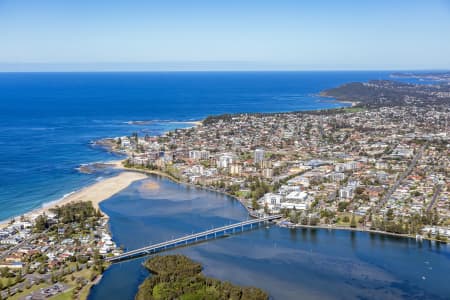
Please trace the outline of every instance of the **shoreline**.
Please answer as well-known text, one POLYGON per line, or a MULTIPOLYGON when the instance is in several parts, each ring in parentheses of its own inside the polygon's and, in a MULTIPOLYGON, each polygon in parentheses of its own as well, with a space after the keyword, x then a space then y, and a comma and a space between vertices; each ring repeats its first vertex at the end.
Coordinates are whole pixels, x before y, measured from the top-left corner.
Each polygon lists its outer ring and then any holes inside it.
MULTIPOLYGON (((100 181, 84 187, 76 191, 72 192, 57 200, 43 204, 40 207, 27 212, 19 216, 13 217, 0 222, 0 229, 7 227, 11 219, 15 219, 23 216, 32 219, 43 213, 48 213, 52 208, 79 201, 91 201, 95 209, 100 209, 99 204, 126 188, 134 182, 148 177, 138 172, 132 172, 123 170, 125 171, 117 175, 100 181)), ((109 218, 103 211, 104 217, 109 218)))
MULTIPOLYGON (((111 235, 109 224, 109 217, 100 207, 100 203, 110 198, 129 186, 136 181, 148 178, 148 176, 138 172, 123 171, 116 175, 84 187, 57 200, 25 213, 22 216, 30 222, 35 223, 36 217, 51 213, 51 208, 59 207, 73 203, 82 202, 91 202, 94 209, 100 211, 103 216, 97 216, 107 227, 102 230, 102 237, 104 233, 111 235)), ((92 287, 101 281, 103 271, 107 269, 110 265, 101 263, 103 267, 100 270, 100 275, 93 278, 83 277, 89 282, 78 293, 77 299, 87 299, 92 287)), ((29 243, 45 234, 49 230, 46 230, 41 233, 29 235, 17 244, 3 253, 1 259, 5 259, 5 256, 15 252, 18 248, 29 243)), ((6 221, 0 224, 0 230, 9 226, 10 222, 6 221)), ((113 243, 113 249, 118 249, 117 245, 113 243)), ((62 294, 58 293, 60 295, 65 295, 65 290, 62 294)), ((92 234, 92 227, 90 231, 92 234)), ((108 252, 111 250, 108 248, 108 252)))
POLYGON ((168 179, 178 184, 186 185, 192 187, 218 193, 232 198, 240 203, 250 216, 252 216, 251 211, 244 202, 244 200, 237 197, 236 196, 223 191, 216 190, 211 188, 199 186, 191 183, 181 181, 166 173, 158 170, 151 170, 135 168, 125 167, 122 165, 122 161, 113 161, 110 163, 114 163, 114 168, 127 171, 138 172, 146 174, 155 175, 163 177, 168 179))
POLYGON ((393 237, 412 239, 420 242, 426 240, 426 241, 435 242, 447 245, 448 242, 443 241, 432 238, 428 238, 427 236, 419 235, 420 239, 413 235, 396 233, 384 231, 376 230, 361 228, 354 228, 343 226, 334 226, 322 225, 324 224, 314 226, 312 225, 307 225, 295 224, 291 226, 284 226, 278 225, 281 227, 288 229, 314 229, 340 231, 344 231, 359 232, 367 234, 375 234, 393 237))
POLYGON ((173 121, 169 123, 176 124, 187 124, 197 126, 203 125, 203 120, 198 120, 194 121, 173 121))
MULTIPOLYGON (((318 94, 319 98, 320 97, 328 99, 329 102, 336 103, 340 103, 350 105, 351 109, 352 108, 360 104, 361 103, 357 100, 340 100, 335 97, 328 95, 323 91, 318 94)), ((349 106, 345 106, 334 108, 331 109, 336 109, 350 107, 349 106)))
MULTIPOLYGON (((73 191, 58 199, 42 204, 41 207, 32 209, 20 215, 12 216, 0 221, 0 230, 8 226, 9 222, 13 219, 19 218, 22 216, 28 217, 39 214, 43 212, 48 212, 49 209, 59 205, 71 202, 67 200, 73 197, 75 197, 86 189, 97 184, 96 182, 94 184, 82 187, 78 190, 73 191)), ((188 184, 192 186, 199 187, 192 184, 181 182, 169 175, 158 171, 134 169, 135 168, 128 168, 129 171, 139 172, 139 173, 160 175, 161 176, 166 177, 178 183, 188 184)), ((171 121, 171 123, 188 124, 193 125, 191 127, 202 126, 205 118, 200 120, 188 121, 171 121)), ((122 160, 110 160, 103 163, 111 165, 114 168, 124 170, 128 169, 122 166, 122 160)), ((331 110, 335 110, 347 107, 345 104, 350 104, 352 108, 360 102, 342 101, 334 99, 335 102, 344 104, 342 107, 328 108, 331 110)), ((242 200, 228 193, 202 187, 211 191, 218 192, 234 198, 240 202, 249 213, 249 210, 242 200)), ((128 158, 127 153, 119 152, 105 145, 107 150, 113 153, 124 155, 128 158)), ((320 92, 317 96, 327 98, 332 98, 332 97, 321 95, 320 92)), ((314 109, 309 111, 319 111, 323 109, 314 109)), ((98 202, 96 207, 93 200, 94 207, 98 208, 98 202)), ((107 198, 100 200, 99 202, 106 200, 107 198)), ((267 113, 272 113, 270 112, 262 112, 262 114, 267 113)), ((236 115, 240 113, 232 113, 236 115)), ((134 122, 133 120, 128 122, 134 122)), ((116 193, 120 191, 119 189, 116 193)), ((103 138, 102 140, 107 138, 103 138)))
MULTIPOLYGON (((247 212, 250 217, 254 217, 251 213, 251 211, 246 205, 243 200, 229 193, 217 190, 211 188, 198 186, 193 184, 181 181, 168 174, 158 170, 150 170, 135 168, 125 167, 122 165, 122 161, 112 161, 117 169, 125 170, 130 171, 159 176, 166 178, 178 184, 188 185, 189 186, 205 190, 222 194, 230 197, 239 202, 247 212)), ((368 234, 376 234, 394 237, 404 238, 418 240, 414 235, 402 234, 384 231, 367 229, 365 228, 354 228, 342 226, 330 226, 322 224, 316 225, 307 225, 295 224, 291 226, 281 226, 278 221, 276 225, 282 228, 291 229, 302 229, 300 228, 313 229, 329 230, 340 231, 345 231, 360 232, 368 234)), ((420 241, 423 240, 438 242, 442 244, 448 244, 445 242, 440 241, 421 235, 420 241)))
POLYGON ((362 228, 355 228, 343 226, 339 226, 317 225, 315 226, 311 225, 306 225, 296 224, 291 227, 287 226, 279 226, 284 228, 293 229, 299 229, 303 228, 312 229, 320 229, 342 231, 349 231, 366 233, 370 233, 384 235, 392 236, 396 237, 407 238, 415 239, 415 237, 411 235, 394 233, 384 231, 374 230, 362 228))

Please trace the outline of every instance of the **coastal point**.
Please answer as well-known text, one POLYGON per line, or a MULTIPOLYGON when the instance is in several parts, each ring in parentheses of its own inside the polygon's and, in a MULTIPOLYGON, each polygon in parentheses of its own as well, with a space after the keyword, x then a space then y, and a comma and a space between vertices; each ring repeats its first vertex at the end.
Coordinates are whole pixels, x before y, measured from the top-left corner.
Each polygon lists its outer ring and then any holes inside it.
MULTIPOLYGON (((100 178, 97 182, 2 224, 0 257, 5 279, 7 288, 0 296, 16 295, 27 297, 70 295, 84 299, 102 278, 102 273, 113 268, 109 264, 169 250, 198 246, 199 242, 217 243, 239 232, 244 240, 248 230, 258 226, 260 231, 274 231, 265 222, 270 220, 283 230, 336 230, 412 239, 419 243, 425 240, 445 244, 450 236, 450 220, 448 179, 449 157, 449 93, 447 84, 426 85, 404 84, 388 81, 372 81, 359 84, 347 84, 321 92, 322 97, 330 97, 346 103, 358 95, 351 107, 313 111, 300 111, 276 113, 240 113, 210 116, 199 122, 184 122, 185 128, 176 128, 157 135, 132 133, 128 135, 92 141, 91 146, 122 158, 83 166, 76 169, 83 175, 100 178), (140 245, 129 248, 114 241, 110 226, 117 228, 117 220, 110 221, 111 206, 99 204, 128 189, 137 181, 143 181, 136 187, 141 193, 124 194, 121 205, 130 208, 145 205, 163 205, 156 210, 162 212, 175 203, 185 203, 188 215, 209 207, 212 202, 197 208, 195 190, 219 194, 238 202, 245 212, 246 221, 219 223, 207 229, 202 225, 195 233, 160 237, 155 243, 150 236, 142 235, 140 245), (187 192, 179 199, 173 199, 174 191, 167 195, 161 177, 166 178, 187 192), (155 202, 134 201, 147 198, 164 197, 155 202), (32 289, 41 288, 40 294, 32 289)), ((147 216, 144 210, 129 220, 138 223, 147 216)), ((149 126, 139 122, 127 126, 149 126)))
POLYGON ((127 0, 123 1, 0 0, 0 300, 450 300, 450 0, 302 1, 127 0))

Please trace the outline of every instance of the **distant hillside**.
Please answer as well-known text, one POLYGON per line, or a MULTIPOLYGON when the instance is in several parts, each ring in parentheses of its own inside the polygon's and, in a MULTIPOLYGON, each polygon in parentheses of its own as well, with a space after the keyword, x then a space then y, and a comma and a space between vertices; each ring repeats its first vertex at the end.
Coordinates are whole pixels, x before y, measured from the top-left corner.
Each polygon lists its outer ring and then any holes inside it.
MULTIPOLYGON (((327 89, 319 94, 323 97, 328 97, 338 101, 347 102, 353 102, 357 107, 351 109, 358 109, 408 105, 415 106, 438 105, 450 105, 450 83, 444 82, 440 82, 432 85, 420 84, 412 84, 389 80, 373 80, 368 82, 355 82, 347 83, 335 88, 327 89)), ((247 115, 257 116, 282 115, 287 113, 279 112, 272 113, 246 113, 226 114, 209 116, 203 121, 203 125, 211 125, 220 122, 229 122, 235 117, 247 115)), ((303 111, 294 111, 288 113, 303 114, 334 114, 343 112, 347 112, 350 108, 338 108, 334 109, 303 111)))
POLYGON ((369 107, 392 106, 411 105, 422 106, 432 104, 450 104, 450 86, 446 85, 418 85, 386 80, 376 80, 365 83, 355 82, 342 85, 336 88, 326 90, 321 93, 322 96, 334 98, 338 101, 343 101, 358 102, 359 105, 369 107))
POLYGON ((441 81, 445 81, 450 82, 450 72, 448 71, 443 71, 439 72, 401 72, 393 73, 391 76, 394 78, 413 78, 423 80, 441 81))

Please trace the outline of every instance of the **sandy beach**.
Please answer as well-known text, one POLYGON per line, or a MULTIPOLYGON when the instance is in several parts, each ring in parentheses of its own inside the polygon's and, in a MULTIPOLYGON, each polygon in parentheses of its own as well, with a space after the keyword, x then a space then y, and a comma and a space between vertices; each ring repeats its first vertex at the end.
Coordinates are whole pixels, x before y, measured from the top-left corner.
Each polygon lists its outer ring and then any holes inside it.
POLYGON ((107 161, 103 163, 106 164, 113 168, 118 169, 124 169, 123 164, 122 166, 122 162, 125 160, 110 160, 112 161, 107 161))
POLYGON ((197 126, 201 126, 203 125, 203 121, 192 121, 190 122, 185 122, 183 123, 190 124, 197 126))
MULTIPOLYGON (((36 216, 44 212, 48 212, 52 208, 73 202, 82 201, 91 201, 96 209, 99 208, 99 203, 109 198, 127 187, 135 181, 147 178, 146 174, 135 172, 123 172, 118 175, 101 181, 86 187, 58 201, 43 206, 43 207, 24 214, 27 217, 31 217, 36 216)), ((6 221, 0 224, 0 229, 9 223, 6 221)))
POLYGON ((189 124, 197 126, 199 126, 203 125, 203 120, 199 120, 197 121, 178 121, 180 122, 174 121, 170 123, 174 124, 189 124))
POLYGON ((146 175, 141 173, 135 172, 123 172, 116 176, 106 179, 82 189, 53 204, 53 203, 44 207, 40 210, 46 212, 50 209, 58 205, 59 206, 73 202, 82 201, 92 201, 94 208, 99 208, 99 203, 109 198, 127 187, 135 181, 143 179, 147 177, 146 175))

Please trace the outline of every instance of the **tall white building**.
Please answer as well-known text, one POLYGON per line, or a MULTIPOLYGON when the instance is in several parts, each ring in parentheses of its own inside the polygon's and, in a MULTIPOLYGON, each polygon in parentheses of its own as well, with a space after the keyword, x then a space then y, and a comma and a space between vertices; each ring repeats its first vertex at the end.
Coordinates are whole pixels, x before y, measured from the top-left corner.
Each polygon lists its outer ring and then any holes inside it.
POLYGON ((238 164, 232 164, 230 168, 230 174, 233 175, 241 175, 242 171, 242 166, 238 164))
POLYGON ((201 152, 196 150, 193 150, 189 151, 189 158, 195 160, 199 160, 201 157, 201 152))
POLYGON ((195 160, 205 160, 209 159, 210 153, 209 151, 204 150, 200 151, 196 150, 192 150, 190 151, 189 152, 189 158, 195 160))
POLYGON ((266 169, 263 169, 262 173, 263 177, 268 178, 272 178, 273 176, 273 169, 269 168, 264 168, 266 169))
POLYGON ((349 186, 342 188, 339 190, 339 194, 340 198, 345 199, 349 199, 353 198, 354 188, 352 186, 349 186))
POLYGON ((220 155, 218 160, 217 165, 220 168, 228 168, 233 162, 233 155, 228 153, 223 153, 225 154, 220 155))
POLYGON ((264 157, 265 151, 262 149, 256 149, 254 152, 254 163, 257 164, 261 163, 264 159, 264 157))
POLYGON ((206 150, 202 150, 201 152, 200 150, 200 156, 201 160, 208 160, 210 156, 210 152, 206 150))
POLYGON ((262 199, 264 204, 268 206, 269 209, 272 209, 276 207, 279 207, 281 203, 282 197, 281 195, 270 193, 266 193, 263 197, 262 199))

